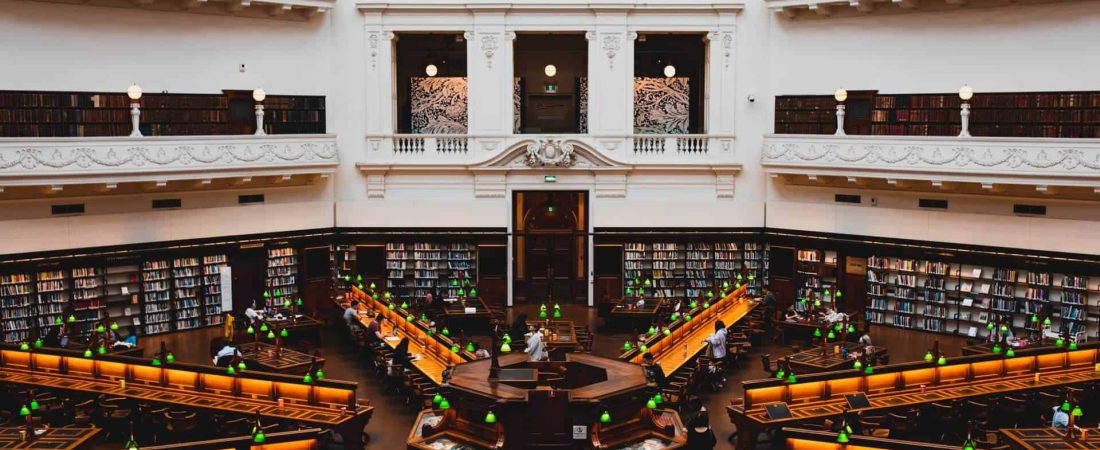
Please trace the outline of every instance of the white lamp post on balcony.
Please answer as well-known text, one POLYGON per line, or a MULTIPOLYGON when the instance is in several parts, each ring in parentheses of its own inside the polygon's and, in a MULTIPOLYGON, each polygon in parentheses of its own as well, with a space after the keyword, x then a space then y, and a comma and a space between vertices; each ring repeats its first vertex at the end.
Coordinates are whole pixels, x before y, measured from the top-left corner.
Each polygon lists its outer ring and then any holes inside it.
POLYGON ((962 101, 960 115, 961 113, 961 129, 959 137, 969 137, 971 136, 968 129, 970 112, 969 100, 973 97, 974 93, 973 89, 965 84, 959 89, 958 95, 962 101))
POLYGON ((137 84, 132 84, 127 90, 127 95, 131 101, 131 108, 130 112, 131 116, 132 131, 129 137, 141 137, 142 135, 139 128, 140 112, 140 105, 139 101, 142 96, 142 90, 137 84))
POLYGON ((836 111, 837 128, 835 134, 839 136, 845 135, 844 126, 845 107, 844 102, 847 98, 848 94, 846 90, 842 87, 835 90, 834 97, 837 102, 836 111))
POLYGON ((262 89, 258 88, 253 91, 253 98, 256 103, 255 108, 256 126, 255 135, 264 135, 266 134, 263 128, 264 107, 263 102, 266 97, 266 92, 262 89))

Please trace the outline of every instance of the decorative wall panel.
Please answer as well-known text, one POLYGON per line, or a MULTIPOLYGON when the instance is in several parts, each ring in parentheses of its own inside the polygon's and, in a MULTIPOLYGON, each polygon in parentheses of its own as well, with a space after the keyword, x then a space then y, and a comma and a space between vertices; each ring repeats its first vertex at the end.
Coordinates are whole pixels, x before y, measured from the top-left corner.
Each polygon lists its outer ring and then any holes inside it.
POLYGON ((519 133, 522 125, 522 112, 523 104, 522 100, 523 84, 523 80, 520 76, 513 79, 513 96, 512 100, 513 106, 513 129, 515 133, 519 133))
POLYGON ((579 132, 583 134, 588 132, 588 86, 587 77, 579 77, 577 90, 578 94, 578 104, 579 114, 578 118, 579 122, 579 132))
POLYGON ((463 77, 416 77, 411 79, 411 128, 413 133, 422 134, 466 134, 468 129, 467 121, 468 115, 468 86, 467 79, 463 77))
POLYGON ((688 77, 635 77, 634 82, 634 134, 680 134, 689 132, 690 88, 688 77))

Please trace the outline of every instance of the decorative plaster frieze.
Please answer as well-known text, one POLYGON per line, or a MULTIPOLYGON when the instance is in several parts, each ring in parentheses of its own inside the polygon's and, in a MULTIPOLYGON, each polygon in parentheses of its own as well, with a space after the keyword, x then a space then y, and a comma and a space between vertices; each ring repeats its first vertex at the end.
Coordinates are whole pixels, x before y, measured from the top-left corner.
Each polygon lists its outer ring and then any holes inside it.
POLYGON ((384 172, 366 173, 367 181, 367 199, 381 199, 385 197, 386 177, 384 172))
POLYGON ((382 45, 389 45, 390 41, 394 38, 394 33, 389 31, 371 31, 367 33, 368 48, 371 64, 372 71, 377 69, 378 56, 382 45))
POLYGON ((622 45, 623 33, 601 33, 601 46, 607 57, 610 69, 614 69, 614 63, 617 55, 621 48, 622 45))
POLYGON ((594 190, 595 196, 599 198, 626 198, 628 179, 625 171, 622 172, 605 172, 597 173, 595 177, 594 190))
POLYGON ((716 171, 715 186, 717 199, 733 199, 735 192, 736 172, 730 171, 716 171))
POLYGON ((496 173, 490 174, 474 174, 474 193, 476 198, 504 198, 507 190, 507 175, 496 173))
POLYGON ((844 136, 768 135, 764 140, 761 162, 764 166, 869 171, 921 173, 955 173, 985 175, 1002 177, 1041 176, 1068 178, 1100 178, 1100 140, 1092 139, 982 138, 945 138, 844 136))

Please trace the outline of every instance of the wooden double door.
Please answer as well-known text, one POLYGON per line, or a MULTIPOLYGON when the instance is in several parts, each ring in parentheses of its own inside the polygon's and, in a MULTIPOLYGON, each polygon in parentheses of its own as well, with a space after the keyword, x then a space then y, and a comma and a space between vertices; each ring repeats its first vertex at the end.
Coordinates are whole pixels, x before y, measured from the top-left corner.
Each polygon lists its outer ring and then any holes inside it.
POLYGON ((588 246, 587 223, 587 192, 559 191, 526 191, 514 193, 515 216, 513 225, 514 259, 513 297, 517 302, 546 303, 554 302, 563 303, 570 302, 587 303, 587 250, 588 246))

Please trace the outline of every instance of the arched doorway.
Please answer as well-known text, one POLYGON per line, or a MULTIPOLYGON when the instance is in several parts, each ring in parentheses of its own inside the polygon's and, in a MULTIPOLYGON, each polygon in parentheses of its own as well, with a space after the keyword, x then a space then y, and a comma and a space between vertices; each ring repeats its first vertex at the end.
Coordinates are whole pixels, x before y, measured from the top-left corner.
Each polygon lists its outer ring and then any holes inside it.
POLYGON ((587 303, 587 259, 588 193, 581 191, 518 191, 513 193, 513 218, 514 260, 513 299, 517 302, 572 302, 587 303))

